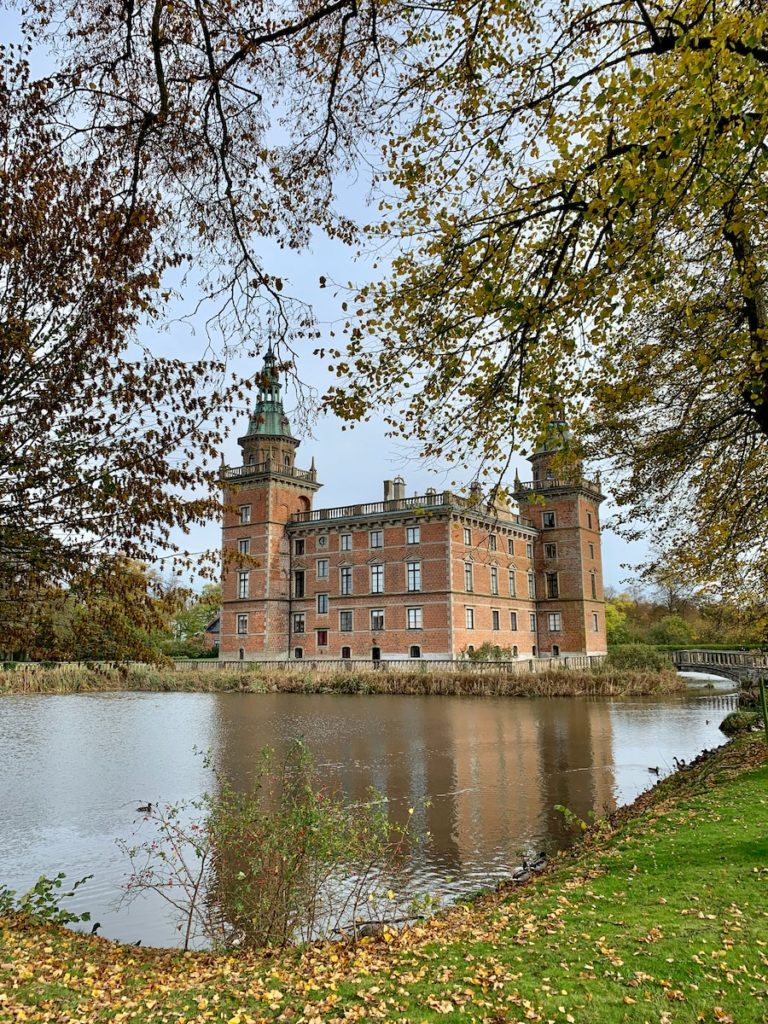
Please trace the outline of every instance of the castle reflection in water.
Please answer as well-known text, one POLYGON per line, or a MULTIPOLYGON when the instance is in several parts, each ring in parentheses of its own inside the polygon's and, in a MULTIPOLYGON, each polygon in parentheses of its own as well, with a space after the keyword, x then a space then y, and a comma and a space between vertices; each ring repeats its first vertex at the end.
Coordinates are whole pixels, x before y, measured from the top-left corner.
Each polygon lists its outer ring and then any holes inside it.
POLYGON ((303 696, 271 695, 240 699, 239 714, 227 713, 225 731, 218 736, 216 759, 236 780, 245 781, 260 747, 270 744, 281 754, 292 738, 302 737, 313 752, 322 777, 339 786, 351 800, 367 800, 372 786, 389 801, 391 819, 404 822, 412 806, 417 830, 431 833, 427 858, 435 869, 460 873, 481 862, 498 865, 500 876, 525 853, 562 846, 568 836, 555 805, 564 805, 580 817, 612 811, 616 806, 611 708, 607 702, 559 699, 518 700, 424 697, 313 697, 310 704, 303 696))

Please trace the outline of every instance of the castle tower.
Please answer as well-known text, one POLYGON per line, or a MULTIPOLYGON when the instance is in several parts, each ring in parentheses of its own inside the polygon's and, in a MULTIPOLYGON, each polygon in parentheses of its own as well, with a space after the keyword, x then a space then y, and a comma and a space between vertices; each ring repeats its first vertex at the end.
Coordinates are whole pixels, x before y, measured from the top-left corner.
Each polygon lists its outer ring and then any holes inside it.
POLYGON ((254 412, 250 417, 246 434, 238 439, 244 460, 240 467, 222 467, 221 478, 224 493, 222 607, 219 659, 224 660, 266 660, 287 657, 290 643, 289 632, 292 576, 302 559, 291 551, 286 528, 293 514, 310 510, 314 493, 320 488, 313 463, 309 470, 297 469, 294 463, 299 441, 292 436, 288 419, 283 408, 277 361, 270 346, 264 360, 254 412))
POLYGON ((522 483, 516 475, 514 495, 523 513, 541 531, 534 546, 534 563, 536 582, 538 655, 563 655, 580 652, 598 655, 607 651, 600 535, 599 506, 604 499, 598 480, 592 481, 584 477, 582 462, 568 454, 570 437, 564 421, 552 421, 545 443, 529 458, 533 471, 533 481, 522 483))

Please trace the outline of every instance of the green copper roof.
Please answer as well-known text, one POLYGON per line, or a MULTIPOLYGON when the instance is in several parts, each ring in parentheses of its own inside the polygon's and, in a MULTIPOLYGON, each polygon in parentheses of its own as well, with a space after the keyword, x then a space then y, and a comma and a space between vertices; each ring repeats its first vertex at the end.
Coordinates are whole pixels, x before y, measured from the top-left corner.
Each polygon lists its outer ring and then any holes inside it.
POLYGON ((250 417, 246 436, 280 436, 292 438, 289 421, 283 407, 276 359, 270 345, 267 351, 262 369, 256 406, 250 417))

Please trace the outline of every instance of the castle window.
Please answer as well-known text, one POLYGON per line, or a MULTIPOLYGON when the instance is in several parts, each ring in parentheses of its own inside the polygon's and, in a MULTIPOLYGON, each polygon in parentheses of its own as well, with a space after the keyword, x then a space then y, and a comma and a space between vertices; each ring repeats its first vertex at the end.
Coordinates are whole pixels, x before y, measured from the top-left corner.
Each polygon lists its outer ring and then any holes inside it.
POLYGON ((591 597, 596 600, 597 597, 597 578, 596 574, 593 570, 590 574, 590 583, 591 597))
POLYGON ((421 562, 407 562, 407 590, 411 592, 421 590, 421 562))
POLYGON ((535 632, 537 628, 536 617, 536 613, 529 613, 529 619, 530 631, 535 632))
POLYGON ((296 539, 294 542, 294 554, 299 555, 304 555, 305 551, 305 539, 296 539))
POLYGON ((471 562, 466 562, 464 566, 465 588, 467 592, 473 592, 473 568, 471 562))
POLYGON ((339 616, 339 629, 343 632, 348 632, 353 630, 353 612, 350 610, 346 611, 340 611, 339 616))
POLYGON ((248 614, 237 614, 237 632, 239 635, 248 634, 248 614))
POLYGON ((531 599, 535 599, 536 595, 535 579, 535 575, 533 572, 529 572, 527 577, 528 583, 528 597, 531 599))
POLYGON ((305 596, 305 574, 304 570, 296 570, 294 573, 294 597, 301 598, 305 596))
POLYGON ((500 612, 494 609, 492 612, 492 630, 496 631, 500 630, 500 612))
POLYGON ((348 595, 352 594, 352 567, 342 567, 340 570, 341 595, 348 595))
POLYGON ((464 528, 463 532, 464 536, 464 545, 471 545, 472 541, 471 528, 464 528))
POLYGON ((242 525, 251 523, 251 504, 239 506, 239 523, 242 525))
POLYGON ((519 653, 518 651, 518 647, 517 645, 513 645, 512 650, 512 654, 513 658, 518 658, 519 653))
POLYGON ((593 527, 593 517, 591 512, 587 512, 587 526, 590 531, 593 527))
POLYGON ((545 558, 550 559, 555 559, 557 556, 557 545, 552 543, 548 543, 544 545, 544 552, 545 558))
POLYGON ((536 645, 532 645, 532 657, 536 658, 537 654, 537 649, 536 645))
POLYGON ((284 466, 286 467, 290 467, 290 457, 287 453, 284 456, 284 466))
POLYGON ((316 602, 317 614, 328 614, 329 598, 327 593, 320 593, 316 595, 316 602))
POLYGON ((420 607, 411 607, 406 609, 407 613, 407 629, 421 629, 423 621, 422 608, 420 607))
POLYGON ((514 539, 509 537, 508 542, 508 555, 514 556, 515 552, 514 547, 514 539))
POLYGON ((466 651, 467 655, 471 657, 474 653, 474 649, 475 650, 473 645, 468 645, 466 649, 466 651))
POLYGON ((417 659, 421 657, 421 648, 417 645, 411 645, 410 650, 410 658, 417 659))
POLYGON ((384 622, 384 609, 372 609, 370 612, 370 618, 371 630, 375 632, 384 630, 385 627, 384 622))
POLYGON ((406 540, 407 544, 418 544, 420 541, 420 527, 416 526, 417 527, 408 527, 406 530, 406 540))
POLYGON ((300 634, 305 632, 305 617, 304 613, 295 613, 293 616, 293 632, 296 634, 300 634))
POLYGON ((251 466, 255 464, 255 457, 254 453, 249 455, 248 464, 251 465, 251 466))
POLYGON ((340 551, 346 551, 351 550, 352 546, 352 535, 347 533, 348 534, 340 534, 340 551))
POLYGON ((381 649, 378 647, 372 647, 371 652, 371 658, 374 663, 378 663, 381 659, 381 649))
POLYGON ((371 593, 384 593, 384 565, 376 563, 370 567, 370 587, 371 593))
POLYGON ((518 627, 518 616, 517 612, 513 611, 510 614, 510 629, 513 631, 517 631, 518 627))
POLYGON ((370 539, 370 547, 378 549, 383 547, 383 531, 379 530, 374 530, 369 533, 370 539))
POLYGON ((328 571, 329 563, 328 559, 318 559, 316 565, 316 575, 318 579, 328 579, 328 571))
POLYGON ((526 556, 529 560, 533 558, 533 543, 526 543, 526 556))
POLYGON ((594 544, 593 543, 589 543, 588 547, 589 551, 589 558, 593 561, 595 557, 595 553, 594 544))
POLYGON ((238 553, 242 555, 248 555, 250 552, 250 539, 248 538, 238 540, 238 553))
POLYGON ((559 585, 558 574, 555 572, 545 573, 546 593, 547 598, 559 598, 559 585))
POLYGON ((488 545, 490 551, 497 551, 497 538, 495 534, 491 534, 488 539, 488 545))
POLYGON ((341 648, 341 658, 345 660, 351 659, 351 649, 348 645, 341 648))
POLYGON ((498 569, 496 566, 492 566, 490 570, 491 594, 494 595, 498 595, 499 591, 498 574, 498 569))
POLYGON ((469 630, 474 629, 474 608, 468 607, 465 610, 465 628, 469 630))
POLYGON ((243 661, 245 658, 245 652, 244 648, 239 648, 239 660, 243 661))
POLYGON ((552 656, 555 657, 559 657, 560 655, 560 649, 559 645, 553 643, 552 648, 552 656))
POLYGON ((510 569, 508 575, 509 588, 509 592, 510 596, 516 596, 516 573, 514 569, 510 569))
POLYGON ((294 650, 294 657, 297 661, 303 659, 303 648, 297 646, 294 650))
POLYGON ((324 629, 316 630, 316 643, 318 648, 328 646, 328 630, 324 629))
POLYGON ((556 525, 556 515, 554 511, 546 511, 542 513, 542 529, 553 529, 556 525))
POLYGON ((243 599, 249 596, 249 571, 242 571, 238 573, 238 598, 243 599))
POLYGON ((560 612, 554 612, 547 615, 548 629, 551 632, 560 632, 562 629, 562 616, 560 612))
POLYGON ((592 627, 594 632, 599 632, 599 622, 598 613, 594 612, 592 616, 592 627))

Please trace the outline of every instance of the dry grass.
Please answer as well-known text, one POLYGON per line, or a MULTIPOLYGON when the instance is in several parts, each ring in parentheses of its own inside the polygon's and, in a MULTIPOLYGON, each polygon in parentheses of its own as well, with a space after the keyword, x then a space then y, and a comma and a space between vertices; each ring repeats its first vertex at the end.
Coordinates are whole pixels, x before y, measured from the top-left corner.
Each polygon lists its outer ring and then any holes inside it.
POLYGON ((673 692, 684 689, 687 683, 672 670, 654 671, 627 671, 601 667, 589 671, 567 670, 506 674, 497 672, 456 672, 352 669, 318 673, 294 668, 279 669, 254 665, 246 670, 185 668, 177 670, 147 665, 74 664, 56 666, 20 665, 13 670, 0 672, 0 694, 130 691, 169 692, 321 693, 496 696, 634 696, 673 692))

